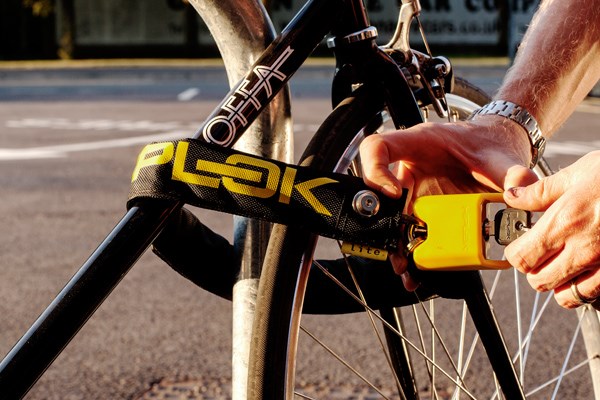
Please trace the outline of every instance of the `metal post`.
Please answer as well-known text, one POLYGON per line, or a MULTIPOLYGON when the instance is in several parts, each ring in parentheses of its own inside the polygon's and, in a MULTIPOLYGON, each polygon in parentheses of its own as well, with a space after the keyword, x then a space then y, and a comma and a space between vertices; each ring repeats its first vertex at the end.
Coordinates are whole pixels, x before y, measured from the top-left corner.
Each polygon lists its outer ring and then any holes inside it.
MULTIPOLYGON (((67 284, 19 341, 0 363, 0 392, 4 398, 21 399, 129 270, 138 258, 157 236, 171 214, 180 207, 181 203, 147 202, 131 209, 67 284)), ((256 153, 270 157, 270 153, 262 150, 269 148, 289 153, 289 138, 291 132, 289 120, 289 93, 286 89, 283 95, 275 98, 273 105, 260 116, 253 130, 259 133, 254 140, 256 153), (277 132, 280 139, 277 143, 264 133, 277 132), (275 113, 286 118, 276 117, 275 113)), ((261 32, 260 23, 268 23, 268 17, 259 2, 254 15, 249 7, 242 13, 236 11, 232 1, 229 8, 232 17, 230 25, 221 24, 223 28, 229 26, 230 35, 234 32, 242 38, 247 37, 263 45, 257 46, 248 46, 241 41, 236 42, 241 48, 238 54, 229 51, 228 59, 236 61, 229 64, 238 66, 239 72, 248 69, 264 47, 268 37, 273 33, 269 23, 271 33, 263 35, 263 40, 245 34, 243 27, 250 32, 261 32), (247 68, 242 58, 242 54, 255 54, 246 58, 247 68), (260 15, 262 20, 255 19, 260 15)), ((252 258, 247 258, 243 270, 242 277, 249 276, 255 263, 252 258)), ((247 373, 239 374, 243 381, 239 398, 245 398, 245 380, 247 373)), ((264 243, 262 232, 254 236, 251 232, 251 242, 264 243)), ((220 16, 223 4, 214 3, 214 16, 220 16)), ((230 72, 230 81, 236 81, 230 72)), ((251 326, 251 319, 246 323, 247 327, 251 326)), ((224 33, 223 38, 229 37, 224 33)))
MULTIPOLYGON (((259 0, 191 0, 190 4, 197 10, 212 34, 223 58, 231 88, 247 73, 259 56, 275 37, 275 30, 269 16, 259 0)), ((239 278, 233 289, 232 398, 237 400, 246 399, 246 387, 250 337, 253 321, 258 280, 271 227, 265 223, 238 217, 234 217, 234 247, 241 264, 239 278)), ((247 133, 236 143, 235 148, 253 154, 288 162, 292 162, 292 130, 289 88, 285 87, 273 100, 249 129, 247 133)))
POLYGON ((590 304, 577 309, 578 316, 581 320, 581 330, 588 357, 590 361, 589 366, 591 374, 592 385, 594 390, 594 399, 600 399, 600 338, 596 335, 600 330, 600 315, 590 304))

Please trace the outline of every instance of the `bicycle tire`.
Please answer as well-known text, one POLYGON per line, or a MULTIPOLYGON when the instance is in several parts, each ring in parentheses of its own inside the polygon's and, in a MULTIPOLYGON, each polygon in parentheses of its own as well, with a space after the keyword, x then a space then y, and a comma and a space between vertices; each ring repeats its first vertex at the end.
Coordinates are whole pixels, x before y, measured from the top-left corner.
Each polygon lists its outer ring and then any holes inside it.
MULTIPOLYGON (((294 384, 296 363, 295 357, 305 292, 317 237, 308 233, 277 225, 273 231, 266 258, 259 288, 250 363, 248 399, 289 399, 293 397, 296 389, 294 384)), ((302 157, 301 164, 326 170, 334 170, 347 150, 356 139, 357 133, 373 130, 381 121, 380 117, 383 106, 377 95, 366 90, 357 92, 354 97, 347 99, 334 110, 321 126, 302 157)), ((449 99, 450 103, 460 103, 480 105, 488 101, 489 97, 481 90, 462 79, 457 78, 454 93, 449 99)), ((393 384, 384 384, 383 390, 392 393, 396 386, 404 386, 404 393, 401 398, 419 398, 418 390, 429 383, 414 383, 412 365, 416 361, 409 359, 400 361, 402 367, 410 371, 393 384)), ((599 338, 598 315, 592 308, 585 308, 580 311, 584 337, 599 338)), ((592 394, 592 376, 582 382, 576 383, 567 388, 570 398, 586 398, 582 393, 582 388, 592 394)), ((387 337, 387 345, 391 354, 406 354, 405 340, 395 342, 387 337)), ((441 398, 456 398, 456 391, 445 390, 441 398)), ((598 349, 587 348, 588 358, 594 358, 598 349)), ((469 114, 463 110, 458 112, 457 118, 463 119, 469 114)), ((435 392, 435 384, 430 384, 424 391, 435 392)), ((328 376, 334 386, 337 378, 328 376)), ((548 398, 547 391, 542 391, 542 398, 548 398)), ((490 398, 489 390, 484 390, 486 398, 490 398)), ((522 335, 518 347, 523 348, 522 335)), ((324 398, 334 397, 330 391, 324 398)), ((520 359, 524 358, 520 351, 520 359)))

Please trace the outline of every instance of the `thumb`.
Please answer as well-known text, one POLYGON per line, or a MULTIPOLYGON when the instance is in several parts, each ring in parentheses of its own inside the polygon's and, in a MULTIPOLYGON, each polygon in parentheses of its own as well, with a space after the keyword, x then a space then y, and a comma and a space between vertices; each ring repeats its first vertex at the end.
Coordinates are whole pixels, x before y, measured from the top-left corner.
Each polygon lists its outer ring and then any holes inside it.
POLYGON ((521 187, 527 186, 535 182, 539 179, 535 173, 530 169, 521 165, 514 165, 509 167, 504 178, 503 187, 504 185, 505 190, 510 188, 521 187))
POLYGON ((522 209, 534 211, 546 211, 560 196, 564 194, 567 189, 566 181, 561 174, 556 174, 542 179, 528 186, 518 186, 510 188, 504 192, 504 199, 509 206, 522 209))

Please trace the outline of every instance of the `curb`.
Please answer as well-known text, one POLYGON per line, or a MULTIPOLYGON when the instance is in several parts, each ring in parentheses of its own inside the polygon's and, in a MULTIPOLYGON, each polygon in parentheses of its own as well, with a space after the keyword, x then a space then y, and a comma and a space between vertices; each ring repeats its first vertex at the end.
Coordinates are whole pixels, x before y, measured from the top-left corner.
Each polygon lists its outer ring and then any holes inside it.
MULTIPOLYGON (((218 58, 210 58, 206 59, 97 59, 75 60, 28 60, 0 61, 0 70, 39 70, 62 69, 78 69, 87 68, 94 69, 127 67, 132 68, 138 67, 142 68, 163 67, 181 68, 198 67, 218 67, 224 65, 222 59, 218 58)), ((492 66, 507 67, 510 63, 510 59, 506 57, 477 57, 473 58, 455 57, 449 57, 453 65, 462 66, 492 66)), ((311 57, 306 60, 304 65, 309 66, 335 66, 335 60, 331 57, 311 57)))

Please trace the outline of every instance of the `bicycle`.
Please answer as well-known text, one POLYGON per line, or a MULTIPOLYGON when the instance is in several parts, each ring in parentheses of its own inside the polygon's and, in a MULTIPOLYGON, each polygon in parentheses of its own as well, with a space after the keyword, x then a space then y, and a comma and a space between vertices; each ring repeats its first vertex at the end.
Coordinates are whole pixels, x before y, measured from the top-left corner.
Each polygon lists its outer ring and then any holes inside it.
MULTIPOLYGON (((259 66, 271 66, 283 57, 293 65, 283 65, 295 71, 329 29, 332 15, 338 10, 348 11, 335 28, 335 50, 338 60, 373 60, 357 75, 367 79, 359 84, 349 70, 343 70, 334 81, 334 103, 337 107, 316 134, 303 157, 304 164, 322 170, 346 171, 350 166, 350 159, 354 158, 358 137, 375 132, 389 115, 396 126, 409 126, 422 120, 420 107, 430 107, 444 114, 443 83, 449 70, 445 60, 413 52, 408 45, 408 25, 418 8, 418 1, 403 1, 398 35, 385 52, 374 45, 375 32, 368 24, 363 8, 358 1, 332 2, 314 0, 308 3, 275 43, 255 64, 259 66), (409 87, 404 80, 405 73, 425 72, 428 65, 431 69, 423 86, 409 87), (384 89, 379 75, 374 79, 371 69, 378 66, 388 91, 384 89), (412 54, 418 55, 420 63, 412 64, 412 54), (300 47, 290 47, 297 42, 302 42, 300 47), (391 97, 384 100, 382 92, 391 97), (349 13, 357 18, 345 18, 349 13), (304 53, 295 60, 297 53, 304 53)), ((271 249, 262 275, 249 376, 249 398, 291 398, 297 391, 294 385, 296 347, 303 292, 311 265, 315 237, 307 232, 279 226, 273 231, 271 249), (302 254, 310 254, 301 265, 302 254)), ((167 223, 167 217, 182 205, 159 203, 133 207, 107 241, 90 259, 66 289, 66 293, 77 294, 78 277, 85 276, 104 262, 118 261, 120 268, 86 305, 83 316, 88 316, 110 290, 167 223)), ((498 350, 489 360, 506 398, 524 398, 523 390, 502 339, 485 291, 477 273, 430 274, 423 277, 435 290, 425 296, 465 299, 488 351, 498 350), (478 290, 469 290, 470 284, 478 290)), ((414 305, 419 300, 409 295, 384 299, 382 311, 387 344, 390 348, 391 387, 398 387, 403 398, 419 398, 415 365, 411 360, 415 352, 425 353, 421 346, 412 346, 390 334, 394 330, 389 322, 399 321, 399 315, 392 313, 391 305, 414 305)), ((32 352, 45 339, 56 347, 45 350, 46 360, 32 364, 47 366, 85 320, 70 321, 62 340, 57 341, 31 333, 2 364, 0 382, 23 387, 31 384, 39 370, 30 372, 32 352)), ((435 392, 434 378, 440 374, 445 375, 445 385, 454 384, 459 390, 448 389, 432 396, 453 397, 472 396, 462 375, 468 369, 460 351, 458 363, 449 366, 450 372, 442 373, 442 367, 431 367, 432 353, 427 352, 424 382, 430 383, 427 391, 435 392)), ((464 118, 479 104, 487 102, 485 95, 465 82, 457 79, 454 92, 458 97, 448 96, 451 118, 464 118)), ((60 295, 50 318, 41 321, 45 328, 58 326, 56 315, 62 318, 73 311, 62 312, 71 305, 60 295)), ((519 335, 517 358, 523 367, 530 341, 528 336, 519 335)), ((596 313, 583 308, 581 322, 598 324, 596 313)), ((483 391, 491 390, 487 397, 496 397, 498 390, 492 377, 490 386, 483 384, 483 391)), ((230 142, 229 136, 218 137, 217 131, 208 131, 215 141, 230 142)), ((596 335, 598 328, 583 328, 586 334, 596 335)), ((218 108, 206 121, 210 121, 222 115, 218 108)), ((251 110, 247 116, 248 120, 256 117, 258 110, 251 110)), ((437 330, 427 339, 436 342, 437 330)), ((587 350, 592 361, 597 351, 587 350)), ((251 82, 255 77, 251 71, 246 78, 251 82)), ((320 311, 318 298, 313 311, 320 311)), ((470 328, 460 326, 459 332, 466 332, 470 328)), ((424 338, 418 337, 416 342, 425 342, 424 338)), ((235 87, 226 100, 236 93, 235 87)), ((544 302, 543 309, 548 303, 550 295, 544 302)), ((479 369, 475 380, 481 378, 479 369)), ((380 394, 391 389, 380 389, 380 394)), ((428 312, 425 318, 432 320, 428 312)))

